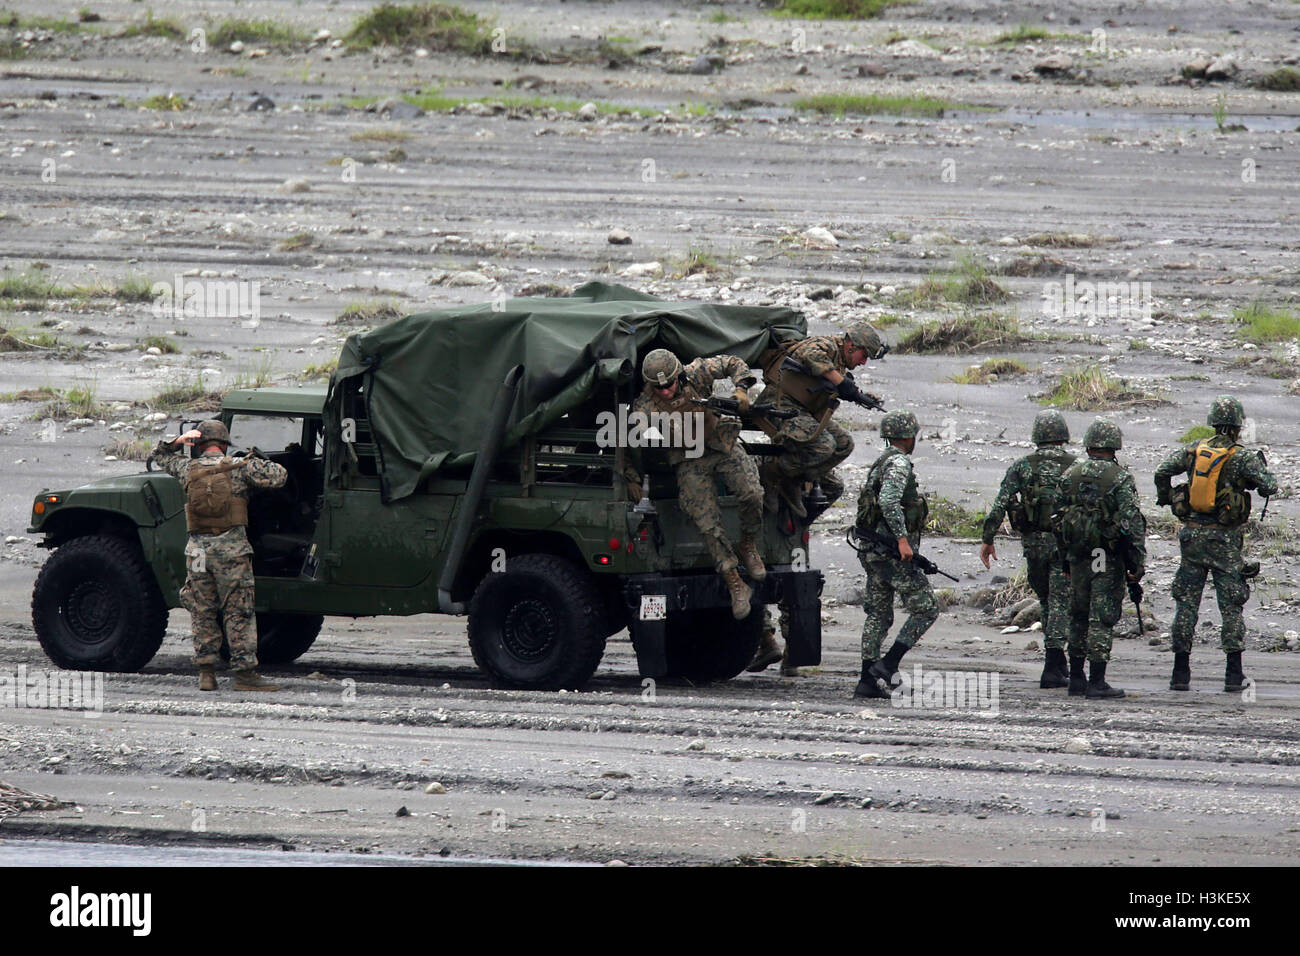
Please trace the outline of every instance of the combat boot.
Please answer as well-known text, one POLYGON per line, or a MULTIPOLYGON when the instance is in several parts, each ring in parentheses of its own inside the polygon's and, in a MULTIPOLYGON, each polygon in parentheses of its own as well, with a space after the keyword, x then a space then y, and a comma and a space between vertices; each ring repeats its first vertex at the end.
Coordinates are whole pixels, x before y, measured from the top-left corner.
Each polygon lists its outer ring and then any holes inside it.
POLYGON ((1070 680, 1064 649, 1046 649, 1045 665, 1040 678, 1040 688, 1047 689, 1063 688, 1069 686, 1070 680))
POLYGON ((880 688, 887 696, 894 685, 894 677, 897 673, 899 663, 909 648, 895 640, 886 656, 872 665, 869 674, 879 682, 880 688))
POLYGON ((881 689, 873 673, 874 668, 878 665, 879 661, 865 659, 862 663, 862 669, 860 679, 855 688, 852 696, 856 698, 890 699, 891 695, 881 689))
POLYGON ((798 667, 792 666, 788 663, 789 653, 788 643, 782 654, 781 660, 780 671, 781 676, 786 677, 796 677, 800 676, 798 667))
POLYGON ((765 629, 762 635, 759 646, 753 659, 747 667, 745 671, 753 673, 761 672, 773 663, 783 659, 783 653, 776 640, 774 631, 765 629))
POLYGON ((1242 651, 1226 653, 1226 665, 1224 687, 1224 692, 1234 692, 1243 690, 1251 681, 1243 674, 1241 657, 1242 651))
POLYGON ((1175 652, 1173 669, 1169 686, 1171 690, 1180 691, 1188 691, 1190 687, 1190 652, 1175 652))
POLYGON ((1093 661, 1090 666, 1090 673, 1085 695, 1089 699, 1113 699, 1122 698, 1126 695, 1122 689, 1114 688, 1106 682, 1105 677, 1107 662, 1101 662, 1093 661))
POLYGON ((758 581, 764 580, 768 574, 762 558, 757 549, 754 535, 749 535, 742 535, 738 549, 740 559, 744 564, 751 579, 758 581))
POLYGON ((751 608, 750 603, 753 592, 742 580, 737 569, 733 568, 721 574, 730 593, 733 617, 737 620, 743 620, 750 614, 751 608))
POLYGON ((236 671, 232 689, 239 691, 253 691, 274 692, 280 690, 280 686, 266 680, 253 669, 236 671))
POLYGON ((215 675, 215 669, 213 665, 199 665, 199 687, 200 691, 216 691, 218 687, 215 675))
POLYGON ((1070 657, 1069 683, 1068 696, 1085 696, 1087 687, 1087 680, 1084 669, 1085 657, 1070 657))

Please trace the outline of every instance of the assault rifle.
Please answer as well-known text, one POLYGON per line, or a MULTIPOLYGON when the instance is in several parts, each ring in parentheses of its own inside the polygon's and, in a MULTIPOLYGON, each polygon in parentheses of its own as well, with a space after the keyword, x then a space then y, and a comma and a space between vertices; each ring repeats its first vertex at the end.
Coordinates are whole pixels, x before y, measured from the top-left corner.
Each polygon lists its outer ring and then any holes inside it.
POLYGON ((739 402, 733 398, 711 397, 707 399, 691 399, 692 403, 712 410, 739 417, 761 417, 777 420, 792 419, 798 415, 797 409, 789 408, 784 409, 770 404, 751 405, 747 411, 741 412, 739 402))
MULTIPOLYGON (((860 553, 865 552, 878 554, 901 561, 898 542, 895 538, 873 531, 865 531, 850 525, 846 537, 849 546, 860 553)), ((910 562, 926 575, 939 574, 955 582, 959 579, 939 569, 935 563, 915 550, 910 562)))
MULTIPOLYGON (((841 384, 836 386, 823 379, 817 384, 809 387, 810 393, 828 392, 839 398, 847 400, 867 409, 885 411, 885 407, 879 397, 871 393, 862 391, 858 388, 851 372, 845 372, 841 384)), ((787 356, 782 363, 781 370, 791 371, 815 378, 800 362, 787 356)))

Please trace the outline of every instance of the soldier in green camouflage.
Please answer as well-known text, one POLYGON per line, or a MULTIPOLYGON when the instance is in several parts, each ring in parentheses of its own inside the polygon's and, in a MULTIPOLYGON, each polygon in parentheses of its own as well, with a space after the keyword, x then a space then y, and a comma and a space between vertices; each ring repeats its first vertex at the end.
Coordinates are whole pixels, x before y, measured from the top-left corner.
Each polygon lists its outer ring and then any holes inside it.
POLYGON ((804 519, 808 514, 803 502, 804 482, 819 482, 828 506, 841 496, 845 488, 833 469, 850 456, 855 444, 849 432, 830 418, 840 399, 878 401, 875 396, 860 391, 845 373, 883 355, 887 350, 878 333, 866 322, 857 322, 844 335, 810 337, 774 350, 764 369, 765 387, 757 402, 799 411, 794 418, 759 423, 785 452, 772 457, 764 466, 765 504, 769 512, 778 509, 777 495, 784 499, 793 514, 804 519), (794 360, 804 371, 793 371, 786 360, 794 360))
POLYGON ((1044 632, 1045 664, 1040 680, 1040 688, 1065 688, 1070 683, 1065 651, 1068 632, 1070 588, 1062 567, 1050 519, 1055 510, 1057 481, 1076 458, 1063 447, 1069 440, 1068 425, 1060 411, 1050 409, 1040 412, 1034 419, 1031 436, 1038 450, 1015 461, 1007 470, 984 524, 980 557, 987 569, 996 557, 995 538, 1005 516, 1009 516, 1012 529, 1021 533, 1030 584, 1039 599, 1044 632))
POLYGON ((1224 691, 1239 691, 1248 683, 1242 669, 1245 632, 1242 608, 1249 596, 1249 579, 1258 573, 1258 562, 1243 562, 1244 528, 1250 509, 1250 490, 1255 490, 1267 498, 1277 493, 1278 483, 1260 451, 1243 449, 1238 439, 1245 417, 1243 405, 1233 396, 1221 395, 1213 403, 1206 420, 1215 430, 1214 436, 1173 452, 1158 465, 1154 477, 1158 505, 1169 505, 1184 523, 1179 535, 1181 560, 1171 588, 1176 610, 1171 632, 1174 663, 1170 687, 1184 692, 1190 688, 1190 655, 1206 577, 1211 574, 1221 618, 1220 645, 1226 656, 1224 691), (1218 471, 1217 492, 1205 502, 1206 512, 1193 509, 1189 491, 1200 452, 1209 449, 1229 449, 1229 455, 1218 471), (1187 474, 1190 483, 1172 489, 1172 477, 1187 474))
MULTIPOLYGON (((670 350, 656 349, 647 355, 641 368, 646 387, 633 402, 632 413, 666 413, 697 416, 702 425, 703 454, 689 458, 683 436, 665 435, 669 463, 674 467, 679 491, 678 504, 698 528, 728 588, 735 619, 748 617, 752 592, 739 575, 741 561, 752 580, 764 580, 767 570, 757 548, 756 537, 761 530, 763 497, 757 466, 738 441, 742 423, 733 418, 724 418, 691 402, 712 397, 715 380, 730 379, 735 388, 734 396, 742 413, 750 407, 748 390, 757 380, 743 359, 728 355, 699 358, 684 366, 670 350), (717 496, 716 481, 720 478, 738 500, 741 540, 735 549, 726 535, 717 496)), ((641 476, 631 463, 623 473, 631 485, 640 486, 641 476)))
POLYGON ((1070 581, 1071 597, 1068 651, 1070 660, 1069 695, 1097 699, 1123 698, 1125 692, 1106 683, 1106 669, 1111 656, 1112 628, 1121 615, 1127 582, 1138 583, 1144 575, 1146 521, 1141 512, 1135 481, 1130 471, 1115 460, 1115 452, 1122 447, 1122 434, 1117 424, 1105 418, 1097 418, 1083 436, 1088 458, 1074 462, 1059 478, 1056 513, 1052 522, 1070 581), (1085 656, 1091 667, 1086 680, 1084 674, 1085 656))
POLYGON ((210 420, 174 439, 159 443, 150 460, 181 483, 185 491, 188 536, 185 552, 187 576, 179 598, 192 617, 194 647, 202 691, 216 691, 215 666, 218 662, 223 628, 235 674, 233 689, 243 691, 277 691, 279 687, 264 680, 257 672, 257 636, 254 607, 255 580, 251 560, 253 551, 246 534, 248 498, 253 489, 271 489, 283 486, 288 475, 282 465, 257 457, 228 457, 229 433, 223 422, 210 420), (198 458, 177 454, 182 447, 197 445, 198 458))
POLYGON ((911 455, 915 448, 920 423, 910 411, 897 410, 887 413, 881 420, 880 434, 890 444, 871 466, 859 497, 856 527, 896 539, 900 560, 867 550, 859 552, 859 559, 867 575, 863 601, 862 666, 860 679, 854 691, 854 697, 887 698, 903 655, 914 646, 939 616, 938 603, 928 578, 910 562, 919 545, 921 532, 929 509, 917 486, 911 455), (896 593, 910 614, 883 660, 879 650, 894 620, 893 604, 896 593))

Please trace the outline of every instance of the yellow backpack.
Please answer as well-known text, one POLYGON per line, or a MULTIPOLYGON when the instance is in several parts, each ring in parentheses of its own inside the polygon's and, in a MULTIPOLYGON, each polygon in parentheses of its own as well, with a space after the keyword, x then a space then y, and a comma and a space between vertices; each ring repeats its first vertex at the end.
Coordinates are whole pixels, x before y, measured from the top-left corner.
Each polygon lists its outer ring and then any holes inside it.
POLYGON ((1204 514, 1215 514, 1221 503, 1219 499, 1219 480, 1225 465, 1241 446, 1236 444, 1226 448, 1212 446, 1201 440, 1193 447, 1194 459, 1192 477, 1188 491, 1189 497, 1189 505, 1192 511, 1204 514))

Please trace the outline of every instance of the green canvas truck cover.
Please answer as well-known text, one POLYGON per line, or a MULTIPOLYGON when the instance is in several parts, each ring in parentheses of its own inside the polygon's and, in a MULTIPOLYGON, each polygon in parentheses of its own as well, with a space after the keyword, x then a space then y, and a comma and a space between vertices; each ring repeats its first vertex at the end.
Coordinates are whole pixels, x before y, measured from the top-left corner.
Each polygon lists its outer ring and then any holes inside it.
POLYGON ((371 430, 378 450, 384 500, 403 499, 438 470, 471 464, 487 427, 492 403, 508 371, 517 364, 524 367, 522 382, 506 428, 505 447, 549 425, 586 400, 600 383, 626 384, 635 378, 637 358, 653 348, 667 347, 684 360, 727 352, 757 367, 760 354, 777 342, 806 337, 806 322, 801 312, 782 307, 751 307, 661 300, 617 284, 590 282, 566 297, 524 297, 417 313, 373 330, 351 335, 343 347, 326 402, 326 421, 334 439, 339 438, 343 396, 353 392, 360 377, 371 430))

